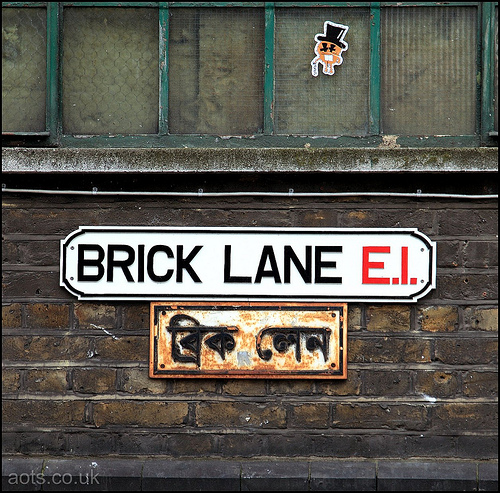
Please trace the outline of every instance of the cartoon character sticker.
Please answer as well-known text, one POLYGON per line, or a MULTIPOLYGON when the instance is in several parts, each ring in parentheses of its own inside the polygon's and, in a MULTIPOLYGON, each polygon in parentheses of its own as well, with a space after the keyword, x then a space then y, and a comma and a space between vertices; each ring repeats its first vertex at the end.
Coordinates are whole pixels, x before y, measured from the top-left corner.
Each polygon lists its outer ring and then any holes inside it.
POLYGON ((311 61, 312 71, 313 76, 318 76, 318 65, 320 62, 323 66, 323 73, 327 75, 334 75, 334 66, 341 65, 343 61, 342 52, 348 50, 348 43, 344 41, 344 37, 348 30, 348 26, 331 22, 332 21, 325 21, 324 26, 324 32, 316 34, 315 38, 316 44, 314 51, 317 56, 311 61))

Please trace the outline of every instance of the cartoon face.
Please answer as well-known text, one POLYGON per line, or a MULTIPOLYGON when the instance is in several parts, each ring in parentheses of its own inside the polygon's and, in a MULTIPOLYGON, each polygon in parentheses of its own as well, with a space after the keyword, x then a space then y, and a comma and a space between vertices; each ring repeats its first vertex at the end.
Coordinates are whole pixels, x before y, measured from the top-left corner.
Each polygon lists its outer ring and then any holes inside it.
POLYGON ((342 64, 343 60, 341 53, 348 49, 348 43, 343 39, 348 30, 348 26, 334 23, 329 21, 325 21, 324 26, 324 33, 315 35, 316 44, 314 50, 316 57, 311 61, 312 69, 312 75, 316 77, 318 74, 318 64, 323 65, 323 73, 327 75, 333 75, 335 71, 334 67, 342 64))
POLYGON ((325 64, 329 63, 330 64, 339 65, 342 63, 342 59, 341 54, 342 50, 339 46, 329 42, 322 41, 317 43, 315 50, 319 57, 321 61, 325 64))

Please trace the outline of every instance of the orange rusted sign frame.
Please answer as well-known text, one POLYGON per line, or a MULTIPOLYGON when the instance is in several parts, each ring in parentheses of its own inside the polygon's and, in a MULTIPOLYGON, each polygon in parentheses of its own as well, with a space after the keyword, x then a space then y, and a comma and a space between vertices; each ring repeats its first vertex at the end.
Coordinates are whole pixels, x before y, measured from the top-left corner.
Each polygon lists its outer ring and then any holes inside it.
POLYGON ((229 302, 181 302, 177 303, 153 302, 150 306, 150 378, 264 378, 347 379, 347 303, 290 303, 256 302, 239 303, 229 302))

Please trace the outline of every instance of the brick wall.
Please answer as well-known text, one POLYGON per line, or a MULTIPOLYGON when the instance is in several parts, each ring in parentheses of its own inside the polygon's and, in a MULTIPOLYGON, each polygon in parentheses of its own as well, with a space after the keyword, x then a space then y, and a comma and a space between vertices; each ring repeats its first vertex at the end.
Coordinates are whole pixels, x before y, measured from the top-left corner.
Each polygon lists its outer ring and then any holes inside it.
MULTIPOLYGON (((157 455, 179 458, 289 457, 350 458, 492 459, 497 457, 497 297, 497 203, 493 200, 370 198, 319 199, 246 197, 221 199, 197 198, 48 196, 10 193, 3 197, 3 447, 6 454, 84 456, 118 454, 122 456, 157 455), (59 286, 59 241, 82 225, 346 227, 416 227, 438 244, 437 288, 416 304, 349 303, 348 311, 348 379, 344 381, 312 380, 149 379, 148 374, 149 334, 149 304, 145 302, 80 302, 59 286)), ((486 187, 493 178, 466 176, 446 176, 447 192, 465 191, 467 182, 486 187)), ((317 189, 336 180, 331 175, 308 176, 308 183, 317 189)), ((225 185, 252 188, 256 182, 244 177, 226 179, 225 185)), ((65 189, 75 188, 73 176, 58 178, 65 189)), ((371 176, 350 185, 370 189, 371 176)), ((390 183, 403 187, 407 177, 393 176, 390 183)), ((192 183, 194 189, 203 184, 203 177, 195 177, 192 183)), ((23 177, 35 188, 37 177, 23 177)), ((300 182, 283 184, 300 190, 300 182)), ((433 180, 432 174, 419 179, 433 180)))

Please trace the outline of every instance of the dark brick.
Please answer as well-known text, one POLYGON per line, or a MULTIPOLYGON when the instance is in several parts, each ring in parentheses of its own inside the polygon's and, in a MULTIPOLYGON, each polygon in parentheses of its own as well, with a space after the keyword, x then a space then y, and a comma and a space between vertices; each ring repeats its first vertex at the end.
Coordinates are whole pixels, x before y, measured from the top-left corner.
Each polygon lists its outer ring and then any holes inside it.
POLYGON ((93 412, 94 422, 97 427, 104 427, 112 425, 153 427, 174 426, 182 426, 187 421, 188 404, 184 402, 171 402, 151 401, 147 402, 121 400, 109 402, 95 402, 93 412))
POLYGON ((59 264, 59 243, 57 240, 51 241, 40 241, 31 239, 26 241, 6 242, 4 248, 8 251, 3 253, 9 258, 5 263, 10 264, 18 264, 42 266, 54 266, 59 264))
POLYGON ((30 392, 49 392, 62 394, 66 393, 68 385, 67 378, 67 374, 66 370, 58 369, 43 369, 39 370, 28 370, 26 373, 26 378, 25 389, 30 392))
POLYGON ((498 408, 496 404, 482 403, 447 403, 438 405, 433 409, 432 424, 433 429, 445 432, 456 432, 496 430, 498 427, 498 408))
POLYGON ((363 436, 358 446, 360 457, 371 458, 404 458, 409 457, 408 450, 407 437, 404 435, 388 434, 372 434, 363 436))
POLYGON ((354 363, 427 363, 431 361, 431 345, 429 340, 416 339, 408 338, 409 339, 390 337, 377 337, 379 338, 359 339, 351 338, 348 343, 348 361, 354 363))
POLYGON ((19 425, 29 423, 41 426, 52 426, 56 424, 60 426, 78 425, 82 425, 84 421, 84 411, 85 403, 81 401, 31 400, 3 400, 2 405, 2 417, 4 422, 19 425))
POLYGON ((240 490, 240 467, 239 463, 226 461, 214 460, 195 461, 183 460, 159 460, 153 459, 145 462, 142 475, 142 489, 146 491, 232 491, 240 490))
POLYGON ((202 379, 173 379, 172 384, 172 393, 175 394, 216 394, 218 386, 218 381, 215 379, 208 379, 204 378, 202 379))
POLYGON ((292 428, 311 428, 315 429, 320 428, 328 428, 330 420, 329 415, 329 404, 315 403, 303 403, 301 404, 297 404, 290 406, 290 415, 288 421, 288 426, 292 428))
POLYGON ((162 394, 166 392, 167 386, 165 379, 154 379, 149 377, 149 370, 145 368, 125 368, 123 371, 122 382, 119 389, 121 391, 133 394, 162 394))
POLYGON ((491 397, 496 398, 498 395, 498 372, 492 372, 468 371, 463 377, 463 394, 469 397, 491 397))
POLYGON ((310 468, 310 489, 314 491, 376 491, 376 464, 373 462, 355 462, 333 461, 324 462, 312 461, 310 468))
MULTIPOLYGON (((168 453, 174 457, 205 457, 213 455, 216 451, 215 437, 211 434, 203 433, 181 433, 168 435, 167 442, 168 453)), ((241 435, 240 437, 240 444, 241 442, 241 435)))
POLYGON ((464 266, 468 268, 489 268, 498 266, 498 241, 467 241, 463 248, 464 262, 464 266))
POLYGON ((400 305, 381 305, 379 306, 368 306, 366 313, 366 327, 368 331, 379 332, 404 332, 410 330, 410 309, 408 306, 400 305))
MULTIPOLYGON (((345 458, 350 458, 363 457, 363 442, 365 437, 360 435, 340 434, 334 434, 326 432, 318 435, 306 436, 302 440, 298 440, 297 447, 299 451, 303 447, 302 442, 308 443, 308 440, 312 442, 311 446, 305 451, 308 453, 301 453, 297 455, 309 456, 345 458), (313 452, 309 451, 310 448, 313 452)), ((281 455, 286 457, 286 448, 281 455)))
POLYGON ((363 387, 363 395, 383 395, 387 396, 392 395, 407 395, 410 391, 410 386, 411 380, 409 371, 362 371, 363 387))
POLYGON ((74 308, 75 328, 80 329, 92 329, 112 331, 116 326, 116 308, 112 305, 89 303, 75 303, 74 308))
POLYGON ((460 274, 449 274, 438 276, 436 286, 436 290, 430 292, 429 299, 438 300, 456 300, 460 301, 493 300, 498 300, 498 276, 494 273, 488 273, 482 274, 476 273, 460 274))
POLYGON ((117 453, 115 442, 115 435, 111 433, 96 432, 88 429, 87 430, 73 433, 68 433, 66 437, 67 445, 66 455, 85 456, 102 456, 117 453))
POLYGON ((360 331, 364 325, 363 315, 363 311, 362 307, 354 304, 348 304, 348 318, 347 322, 348 326, 347 328, 347 332, 350 333, 354 331, 360 331))
POLYGON ((28 432, 20 434, 19 439, 19 448, 15 451, 18 453, 34 456, 43 454, 46 455, 61 456, 67 454, 67 444, 65 434, 58 432, 51 432, 46 431, 42 432, 28 432))
POLYGON ((426 407, 421 405, 381 404, 334 404, 333 426, 337 428, 352 428, 375 429, 386 428, 390 429, 423 430, 427 428, 427 411, 426 407))
POLYGON ((18 303, 11 304, 2 306, 2 328, 17 328, 21 327, 22 319, 22 305, 18 303))
POLYGON ((123 323, 122 328, 126 330, 133 330, 142 332, 144 331, 148 331, 150 326, 150 309, 149 304, 143 304, 131 303, 124 306, 123 311, 123 323))
POLYGON ((167 455, 167 436, 163 433, 159 434, 155 433, 141 433, 125 430, 123 431, 112 435, 116 441, 116 453, 122 455, 167 455))
POLYGON ((457 456, 456 447, 456 437, 452 436, 438 436, 427 434, 419 434, 421 435, 407 437, 408 455, 411 457, 425 458, 448 457, 453 458, 457 456))
POLYGON ((476 465, 469 463, 439 462, 385 462, 381 461, 378 466, 377 483, 377 490, 382 491, 461 491, 474 490, 476 487, 476 465))
POLYGON ((116 391, 116 369, 100 368, 82 368, 82 369, 73 369, 73 391, 80 393, 89 393, 93 394, 106 393, 112 393, 116 391))
POLYGON ((271 379, 269 382, 269 393, 274 395, 275 394, 280 395, 284 394, 293 396, 302 395, 311 395, 315 393, 314 381, 305 379, 304 380, 278 379, 271 379))
POLYGON ((90 339, 83 337, 66 336, 62 337, 40 336, 3 336, 2 355, 4 361, 56 361, 60 360, 71 361, 79 361, 87 359, 91 356, 90 347, 90 339))
POLYGON ((20 389, 20 375, 21 377, 20 370, 3 368, 2 371, 2 393, 18 392, 20 389))
POLYGON ((137 361, 148 362, 149 358, 149 337, 131 336, 125 336, 113 339, 112 337, 100 338, 102 337, 96 338, 95 342, 96 354, 100 360, 112 360, 113 362, 124 361, 137 361))
POLYGON ((203 402, 196 405, 196 412, 197 426, 202 427, 242 427, 247 428, 251 427, 268 428, 286 428, 286 413, 283 407, 270 404, 261 404, 245 402, 203 402))
POLYGON ((295 462, 292 464, 288 461, 260 461, 256 462, 242 462, 241 469, 241 490, 244 491, 270 491, 278 489, 282 491, 303 491, 308 489, 309 477, 309 464, 306 462, 295 462), (279 481, 279 488, 277 488, 277 481, 279 481))
POLYGON ((449 208, 438 211, 438 234, 445 236, 464 236, 479 237, 482 235, 495 235, 498 231, 498 214, 496 210, 480 210, 471 208, 454 210, 449 208))
POLYGON ((435 359, 443 363, 455 365, 478 364, 496 364, 498 360, 498 340, 487 338, 476 339, 468 338, 453 339, 445 338, 435 340, 435 359))
POLYGON ((59 270, 47 268, 49 270, 39 271, 11 271, 5 270, 3 274, 3 296, 5 300, 13 300, 21 298, 30 299, 53 299, 73 301, 73 296, 66 290, 59 285, 59 270))
POLYGON ((444 268, 455 268, 461 266, 461 262, 459 254, 459 250, 461 246, 461 242, 457 241, 445 241, 443 240, 439 242, 437 250, 437 267, 444 268))
POLYGON ((458 378, 456 372, 434 370, 416 371, 415 390, 416 394, 434 397, 448 397, 455 396, 458 391, 458 378))
POLYGON ((26 306, 26 323, 29 328, 36 329, 65 329, 69 328, 69 305, 57 305, 50 303, 34 303, 36 304, 26 306))
POLYGON ((291 212, 291 225, 294 227, 336 227, 337 223, 338 211, 331 209, 315 209, 313 210, 293 209, 291 212))
POLYGON ((354 370, 348 370, 347 379, 329 380, 316 380, 316 393, 328 395, 337 396, 360 395, 361 387, 361 372, 354 370))
POLYGON ((304 433, 298 430, 294 430, 292 434, 283 432, 266 435, 263 440, 263 445, 264 447, 260 455, 266 455, 278 457, 301 457, 313 455, 317 455, 314 451, 314 446, 317 436, 310 433, 311 432, 304 433))
POLYGON ((256 380, 238 379, 232 379, 234 380, 224 381, 222 389, 223 394, 234 395, 261 396, 266 395, 266 381, 260 379, 256 380))
MULTIPOLYGON (((252 457, 258 457, 264 455, 275 455, 269 451, 268 453, 267 443, 269 439, 272 443, 274 439, 274 435, 245 434, 243 440, 241 434, 226 433, 217 437, 220 449, 220 454, 224 457, 232 458, 237 457, 243 457, 247 458, 252 457)), ((290 447, 286 446, 287 453, 282 454, 278 453, 276 455, 294 455, 296 450, 294 446, 290 447)), ((192 451, 192 455, 196 455, 196 451, 192 451)))
POLYGON ((490 433, 490 435, 481 434, 479 435, 471 435, 459 436, 457 439, 457 457, 477 460, 498 459, 498 431, 490 433))

